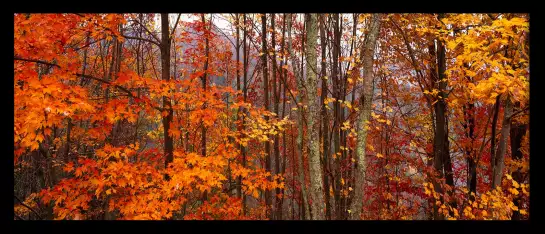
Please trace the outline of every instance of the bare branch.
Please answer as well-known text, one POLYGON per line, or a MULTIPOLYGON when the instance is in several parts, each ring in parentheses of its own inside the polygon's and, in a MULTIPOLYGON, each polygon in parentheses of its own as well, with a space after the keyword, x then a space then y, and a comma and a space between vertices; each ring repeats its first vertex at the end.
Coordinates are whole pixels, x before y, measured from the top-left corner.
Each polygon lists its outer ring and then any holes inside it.
POLYGON ((181 13, 179 13, 176 21, 173 27, 170 31, 171 31, 171 33, 169 37, 169 38, 173 36, 171 35, 174 35, 175 31, 181 15, 181 13))
POLYGON ((132 19, 133 20, 129 20, 137 23, 142 26, 141 27, 145 29, 145 31, 149 34, 157 41, 155 41, 158 45, 161 40, 153 33, 144 25, 139 21, 138 20, 132 19))
POLYGON ((16 56, 14 56, 14 60, 18 60, 22 61, 38 63, 47 65, 54 66, 60 68, 60 66, 59 65, 44 61, 32 59, 27 59, 16 56))
POLYGON ((36 215, 37 215, 39 219, 42 219, 42 217, 33 209, 27 205, 22 201, 15 195, 14 196, 14 197, 21 205, 25 207, 31 211, 36 215))
POLYGON ((135 37, 122 34, 123 37, 128 39, 132 39, 144 41, 149 42, 158 46, 159 46, 161 45, 157 42, 149 39, 139 37, 135 37))
MULTIPOLYGON (((89 75, 78 73, 74 74, 74 75, 90 79, 113 86, 126 93, 131 97, 137 99, 141 99, 136 96, 128 89, 120 85, 114 84, 110 81, 100 78, 99 78, 89 75)), ((15 56, 13 60, 16 60, 39 63, 54 66, 61 68, 59 65, 39 60, 31 59, 26 59, 15 56)), ((154 105, 150 103, 147 103, 155 109, 162 111, 166 109, 162 108, 161 108, 154 105)))

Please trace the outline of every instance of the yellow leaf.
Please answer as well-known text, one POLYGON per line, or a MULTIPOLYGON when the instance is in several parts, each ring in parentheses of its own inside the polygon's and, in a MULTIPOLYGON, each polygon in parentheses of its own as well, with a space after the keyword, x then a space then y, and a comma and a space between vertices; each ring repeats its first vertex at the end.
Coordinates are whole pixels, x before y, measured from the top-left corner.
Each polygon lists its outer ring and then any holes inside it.
POLYGON ((519 210, 517 206, 513 206, 511 207, 513 211, 518 211, 519 210))
POLYGON ((516 188, 519 188, 520 186, 518 182, 514 181, 511 182, 513 182, 513 186, 516 188))
POLYGON ((378 158, 383 158, 383 155, 381 153, 377 153, 376 156, 378 158))

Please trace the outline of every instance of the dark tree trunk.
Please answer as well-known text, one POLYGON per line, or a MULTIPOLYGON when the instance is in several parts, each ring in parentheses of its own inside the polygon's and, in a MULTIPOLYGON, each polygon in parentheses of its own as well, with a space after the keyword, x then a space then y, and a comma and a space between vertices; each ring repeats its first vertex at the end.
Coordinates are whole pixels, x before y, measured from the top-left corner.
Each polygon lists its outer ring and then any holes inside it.
MULTIPOLYGON (((269 111, 269 96, 268 79, 267 58, 268 54, 267 45, 267 40, 266 33, 267 35, 266 18, 266 14, 264 13, 261 18, 262 22, 262 52, 263 80, 264 104, 265 110, 269 111)), ((266 171, 271 172, 270 142, 269 144, 268 140, 265 144, 265 163, 266 171)), ((267 209, 268 210, 271 208, 272 202, 271 190, 265 190, 265 198, 267 209)), ((273 212, 267 211, 267 215, 271 220, 273 212)), ((268 121, 268 116, 265 116, 265 120, 268 121)), ((268 178, 271 180, 271 177, 268 178)))
POLYGON ((323 15, 320 15, 319 19, 320 25, 321 58, 321 71, 320 78, 322 82, 321 87, 321 100, 320 100, 322 120, 322 129, 321 134, 323 150, 323 161, 324 189, 325 200, 326 210, 326 219, 331 220, 330 193, 329 188, 330 188, 328 172, 329 170, 329 128, 329 120, 326 105, 324 105, 324 102, 327 97, 327 79, 323 78, 327 75, 326 72, 326 47, 325 24, 325 20, 323 15))
MULTIPOLYGON (((335 101, 333 107, 334 105, 334 126, 333 131, 334 149, 333 154, 335 154, 334 159, 335 168, 334 173, 335 182, 334 191, 335 209, 336 219, 342 219, 342 211, 340 191, 341 191, 341 173, 340 158, 337 154, 340 150, 340 125, 342 121, 340 117, 340 105, 338 101, 335 101)), ((340 31, 339 26, 340 22, 339 18, 339 14, 333 14, 333 32, 332 51, 333 49, 332 67, 333 95, 336 100, 340 100, 340 81, 338 63, 339 65, 340 47, 340 31)))
MULTIPOLYGON (((162 80, 166 81, 170 81, 170 42, 169 21, 167 13, 161 13, 161 41, 160 46, 161 58, 162 80)), ((163 104, 164 112, 166 112, 166 115, 162 115, 164 145, 165 165, 165 169, 173 160, 173 138, 169 134, 170 125, 172 121, 173 117, 173 112, 171 108, 171 101, 169 97, 163 96, 163 104)), ((170 178, 165 174, 165 180, 170 178)))
MULTIPOLYGON (((436 55, 433 43, 429 49, 432 56, 437 58, 437 73, 431 72, 433 81, 437 84, 440 98, 436 100, 436 104, 434 106, 435 118, 434 153, 434 166, 436 170, 440 172, 440 177, 444 176, 446 180, 446 184, 452 188, 447 191, 450 196, 453 194, 454 184, 450 154, 449 150, 448 131, 448 115, 447 104, 445 100, 447 97, 447 81, 443 80, 445 77, 446 64, 445 53, 445 47, 442 41, 437 40, 437 51, 436 55)), ((434 218, 439 219, 445 218, 437 212, 434 218)), ((442 193, 441 189, 436 185, 436 192, 442 193)), ((451 202, 451 206, 455 207, 455 203, 451 202)), ((443 16, 440 13, 440 18, 443 16)))

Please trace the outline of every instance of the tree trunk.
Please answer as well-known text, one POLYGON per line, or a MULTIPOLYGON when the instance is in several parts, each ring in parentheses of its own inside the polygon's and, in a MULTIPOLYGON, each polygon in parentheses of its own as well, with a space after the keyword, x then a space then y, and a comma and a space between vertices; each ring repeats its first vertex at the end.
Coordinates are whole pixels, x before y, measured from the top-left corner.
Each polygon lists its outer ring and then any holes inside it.
MULTIPOLYGON (((162 32, 160 47, 161 56, 161 60, 162 80, 166 81, 170 81, 170 41, 169 24, 168 13, 161 13, 161 34, 162 32)), ((162 115, 163 129, 164 144, 165 164, 165 169, 173 160, 173 138, 169 134, 170 125, 172 121, 173 117, 173 112, 171 108, 171 101, 169 97, 163 96, 163 108, 165 109, 166 115, 162 115)), ((168 176, 164 176, 168 180, 168 176)))
MULTIPOLYGON (((304 168, 303 161, 304 163, 303 146, 303 120, 304 114, 303 107, 299 106, 298 117, 298 135, 296 141, 297 141, 298 161, 298 175, 299 181, 301 185, 301 194, 303 202, 302 206, 303 208, 303 217, 310 217, 309 212, 306 205, 308 202, 306 190, 306 186, 304 172, 304 168)), ((290 53, 296 81, 297 89, 302 91, 302 80, 301 73, 299 67, 298 61, 296 56, 292 49, 291 29, 291 25, 292 15, 288 14, 287 18, 288 36, 288 49, 289 53, 290 53)), ((297 95, 297 105, 304 95, 299 92, 297 95)))
POLYGON ((492 189, 495 189, 496 187, 501 185, 501 180, 503 176, 504 162, 504 157, 506 152, 507 146, 507 141, 509 137, 510 129, 511 126, 510 119, 512 112, 513 107, 509 95, 508 95, 504 103, 504 113, 503 117, 502 128, 500 138, 498 144, 498 149, 496 150, 494 163, 493 174, 492 189))
POLYGON ((363 57, 363 92, 360 98, 361 108, 359 111, 358 127, 356 149, 357 162, 356 169, 354 189, 354 198, 351 205, 349 218, 352 220, 359 220, 361 214, 363 202, 363 190, 365 186, 366 170, 367 165, 365 152, 367 135, 367 131, 366 126, 369 120, 373 95, 373 63, 376 43, 380 30, 380 14, 373 14, 368 34, 360 52, 363 57))
POLYGON ((313 213, 312 218, 315 220, 324 220, 324 203, 323 188, 322 169, 320 165, 320 156, 318 132, 319 128, 315 126, 315 122, 319 119, 319 109, 316 104, 316 100, 317 92, 316 88, 317 78, 317 55, 316 51, 317 33, 317 14, 307 14, 307 40, 305 50, 307 54, 307 78, 305 88, 307 100, 303 102, 308 106, 308 119, 309 144, 310 148, 309 155, 309 163, 310 173, 311 189, 312 207, 313 213))
MULTIPOLYGON (((239 19, 239 15, 237 12, 235 21, 236 29, 236 90, 239 91, 240 89, 240 70, 239 66, 240 56, 240 32, 239 19)), ((238 198, 242 198, 242 194, 241 177, 240 174, 237 179, 236 193, 238 198)), ((240 107, 237 111, 237 119, 238 121, 241 117, 241 111, 240 107)), ((242 149, 240 144, 237 144, 237 149, 243 150, 242 149)), ((240 123, 237 129, 239 130, 240 132, 242 127, 240 123)))
POLYGON ((320 78, 322 82, 321 87, 321 99, 319 103, 321 107, 322 123, 322 132, 321 130, 322 140, 323 163, 324 185, 324 189, 326 212, 326 219, 331 221, 331 216, 330 197, 329 188, 330 188, 328 176, 327 174, 329 170, 328 168, 329 164, 329 140, 329 120, 326 105, 324 105, 324 102, 327 97, 327 80, 323 78, 326 76, 326 47, 325 24, 325 20, 323 15, 320 15, 320 31, 321 53, 321 71, 320 78))
MULTIPOLYGON (((273 87, 274 113, 279 117, 279 93, 277 85, 278 80, 277 79, 276 48, 275 18, 275 14, 273 12, 271 15, 271 23, 272 35, 271 39, 272 43, 272 47, 271 49, 273 53, 272 58, 272 69, 273 87)), ((274 136, 274 140, 273 151, 275 163, 274 162, 275 168, 275 174, 280 174, 280 158, 279 153, 280 155, 279 142, 279 136, 278 134, 274 136)), ((275 209, 273 213, 276 215, 281 207, 279 207, 280 201, 280 188, 276 188, 275 195, 275 203, 274 207, 275 209)))
MULTIPOLYGON (((467 183, 467 187, 470 193, 476 194, 476 190, 477 178, 476 170, 477 166, 476 161, 476 156, 473 150, 474 135, 475 123, 475 114, 474 103, 471 102, 463 106, 465 124, 464 122, 464 128, 466 132, 466 138, 470 139, 471 142, 469 146, 466 147, 465 151, 465 155, 468 165, 467 183)), ((475 197, 472 195, 470 195, 470 199, 473 201, 475 197)))
POLYGON ((496 97, 496 100, 494 106, 494 110, 492 123, 491 128, 491 138, 490 159, 490 178, 493 178, 493 172, 495 159, 496 145, 496 130, 498 117, 499 113, 500 101, 501 94, 496 97))
MULTIPOLYGON (((243 37, 243 52, 244 56, 243 67, 243 99, 245 103, 247 99, 247 77, 248 57, 247 40, 246 19, 246 14, 243 14, 243 22, 244 26, 243 37)), ((242 163, 243 167, 246 167, 246 147, 243 146, 241 150, 242 152, 242 163)), ((247 214, 246 205, 246 195, 242 194, 242 206, 243 214, 245 215, 247 214)), ((242 119, 242 128, 244 131, 245 127, 245 118, 243 114, 242 119)), ((242 187, 242 181, 240 176, 239 179, 239 186, 242 187)))
MULTIPOLYGON (((266 33, 267 35, 266 20, 266 14, 264 13, 261 18, 262 22, 262 54, 263 77, 264 107, 266 111, 270 110, 269 105, 268 77, 267 60, 268 53, 267 46, 267 40, 266 33)), ((271 168, 270 145, 269 141, 265 141, 265 168, 267 172, 272 172, 271 168)), ((267 217, 272 220, 272 212, 268 210, 271 209, 272 201, 271 191, 266 189, 265 194, 265 198, 267 213, 267 217)), ((268 116, 264 116, 265 120, 268 121, 268 116)), ((272 179, 269 175, 269 181, 272 179)))
MULTIPOLYGON (((201 14, 201 18, 203 25, 205 41, 205 53, 206 59, 204 64, 203 71, 204 72, 201 78, 202 80, 202 86, 203 92, 206 92, 207 88, 207 77, 209 62, 209 33, 208 33, 211 28, 210 26, 207 30, 206 25, 206 23, 204 14, 201 14)), ((206 143, 206 132, 207 130, 205 126, 204 127, 204 122, 202 122, 201 135, 201 156, 206 157, 207 146, 206 143)), ((206 189, 203 193, 202 198, 203 203, 207 198, 207 191, 206 189)), ((206 109, 207 104, 205 101, 202 108, 206 109)), ((210 21, 211 25, 212 21, 210 21)))
MULTIPOLYGON (((342 217, 343 209, 341 205, 341 167, 340 158, 337 154, 340 150, 340 126, 342 121, 340 117, 340 103, 337 101, 335 101, 333 105, 334 105, 334 126, 333 130, 334 152, 334 156, 335 172, 334 177, 335 181, 334 185, 334 191, 335 209, 336 219, 341 219, 342 217)), ((333 42, 332 67, 333 95, 336 100, 340 100, 341 99, 340 90, 339 65, 340 48, 341 44, 341 38, 339 26, 339 14, 333 14, 333 42)))

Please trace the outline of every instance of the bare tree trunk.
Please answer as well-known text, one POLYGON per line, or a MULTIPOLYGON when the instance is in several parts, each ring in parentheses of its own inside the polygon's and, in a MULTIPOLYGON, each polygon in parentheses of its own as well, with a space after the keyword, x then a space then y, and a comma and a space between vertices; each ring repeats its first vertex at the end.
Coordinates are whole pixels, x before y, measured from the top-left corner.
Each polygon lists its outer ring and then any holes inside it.
POLYGON ((493 172, 495 159, 496 143, 496 130, 498 117, 499 113, 500 101, 501 94, 496 97, 496 101, 494 105, 494 110, 492 123, 491 128, 491 139, 490 158, 491 156, 490 163, 490 178, 494 177, 493 176, 493 172))
MULTIPOLYGON (((246 14, 243 14, 243 22, 244 26, 243 39, 243 52, 244 56, 243 69, 243 99, 245 103, 247 100, 247 78, 248 56, 247 40, 246 19, 246 14)), ((241 150, 242 150, 242 163, 243 167, 246 167, 246 147, 243 146, 241 150)), ((242 206, 243 214, 245 215, 247 214, 246 205, 246 195, 243 194, 242 199, 242 206)), ((245 118, 243 114, 242 119, 242 128, 244 131, 244 128, 245 118)), ((239 179, 239 186, 242 187, 242 181, 240 176, 239 179)))
POLYGON ((309 161, 311 188, 312 207, 313 213, 312 218, 315 220, 324 220, 324 205, 323 186, 322 169, 320 165, 320 156, 319 143, 320 141, 318 135, 319 128, 315 126, 315 122, 319 119, 319 109, 316 104, 316 100, 317 92, 316 88, 317 78, 317 55, 316 51, 317 35, 317 14, 307 14, 307 38, 306 48, 307 58, 307 78, 305 86, 307 95, 305 95, 307 100, 302 102, 308 106, 308 119, 309 144, 310 148, 309 155, 309 161))
MULTIPOLYGON (((240 89, 240 70, 239 66, 240 56, 240 36, 239 13, 235 14, 236 20, 235 18, 236 30, 236 82, 236 90, 239 91, 240 89)), ((239 174, 238 178, 236 190, 237 196, 238 198, 242 198, 242 189, 241 182, 242 178, 239 174)), ((241 110, 240 107, 237 111, 237 119, 241 119, 241 110)), ((237 148, 241 150, 242 145, 238 144, 237 143, 237 148)), ((241 131, 242 126, 240 125, 239 125, 237 130, 241 131)))
POLYGON ((363 202, 363 191, 365 183, 366 174, 365 173, 367 165, 365 152, 367 135, 367 131, 366 126, 369 120, 371 112, 373 92, 373 63, 376 43, 381 25, 380 18, 380 14, 373 14, 368 34, 360 52, 363 57, 363 92, 360 98, 360 102, 362 107, 359 111, 358 127, 356 149, 357 162, 356 169, 354 189, 354 199, 351 205, 349 219, 354 220, 360 219, 363 202))
MULTIPOLYGON (((474 136, 475 122, 475 116, 474 103, 469 103, 463 107, 464 111, 464 120, 465 118, 464 128, 466 132, 466 137, 470 139, 471 145, 466 147, 465 154, 468 165, 467 186, 470 193, 472 192, 476 195, 476 190, 477 178, 476 169, 477 167, 475 155, 473 149, 474 136)), ((474 197, 470 195, 470 199, 474 200, 474 197)))
MULTIPOLYGON (((205 45, 205 54, 206 58, 203 69, 204 72, 201 78, 202 80, 202 84, 203 92, 206 92, 207 88, 207 72, 209 64, 209 40, 208 35, 209 37, 208 30, 210 30, 211 29, 206 29, 206 23, 204 14, 201 14, 201 18, 203 25, 204 29, 205 45)), ((202 156, 206 156, 206 128, 203 123, 201 135, 201 152, 202 156)), ((203 106, 203 109, 207 108, 206 107, 206 102, 203 106)))
MULTIPOLYGON (((299 157, 298 158, 298 169, 299 181, 301 185, 301 193, 303 200, 303 212, 304 217, 310 217, 306 204, 308 204, 307 198, 306 187, 304 172, 304 168, 303 161, 304 163, 303 150, 303 120, 304 114, 303 107, 299 106, 298 127, 297 145, 299 157)), ((294 69, 294 73, 296 77, 296 81, 297 89, 302 91, 302 80, 301 73, 302 67, 300 70, 297 58, 295 54, 292 49, 291 29, 291 25, 292 15, 288 14, 287 18, 288 36, 288 50, 291 56, 292 64, 294 69)), ((297 97, 296 96, 298 104, 304 95, 298 92, 297 97)))
POLYGON ((319 103, 321 107, 322 123, 321 139, 322 139, 323 160, 322 165, 323 165, 324 183, 324 189, 326 212, 326 219, 331 221, 330 195, 329 190, 330 186, 329 181, 329 177, 327 174, 329 170, 329 128, 329 119, 326 107, 324 104, 324 102, 327 97, 327 90, 328 88, 327 83, 327 79, 323 78, 326 76, 326 47, 325 24, 325 19, 323 15, 320 15, 320 31, 321 53, 321 68, 320 79, 322 80, 321 89, 321 98, 319 103))
MULTIPOLYGON (((267 35, 266 20, 266 14, 264 13, 261 18, 262 22, 262 54, 263 78, 264 106, 266 111, 270 110, 269 105, 269 96, 268 85, 269 81, 268 79, 267 58, 268 54, 267 45, 267 40, 266 33, 267 35)), ((265 141, 265 168, 267 172, 272 172, 271 168, 270 145, 269 141, 265 141)), ((273 212, 268 211, 272 205, 272 198, 270 190, 265 190, 265 198, 267 213, 267 215, 271 220, 273 212)), ((268 121, 268 116, 265 116, 265 120, 268 121)), ((269 175, 269 181, 271 178, 269 175)))
POLYGON ((507 141, 509 137, 510 129, 511 126, 510 119, 513 109, 509 94, 504 102, 504 113, 503 117, 502 128, 500 138, 498 144, 498 149, 496 150, 495 157, 493 173, 492 188, 493 190, 496 187, 501 185, 501 180, 503 176, 504 163, 504 159, 507 148, 507 141))
MULTIPOLYGON (((169 21, 167 13, 161 13, 161 34, 162 32, 160 47, 161 54, 161 58, 162 80, 166 81, 170 81, 170 42, 169 21)), ((169 97, 163 96, 163 107, 167 113, 166 116, 162 117, 163 126, 164 148, 164 153, 166 158, 165 163, 165 169, 173 160, 173 138, 169 134, 170 125, 172 121, 173 117, 173 112, 171 108, 171 101, 169 97)), ((165 176, 166 179, 169 179, 168 176, 165 176)))
MULTIPOLYGON (((212 27, 206 28, 206 23, 204 14, 201 14, 201 19, 203 24, 205 41, 205 53, 206 59, 204 64, 203 71, 204 72, 201 78, 202 80, 202 84, 203 92, 206 92, 207 88, 207 72, 209 64, 209 35, 208 31, 212 29, 210 28, 212 27)), ((202 122, 201 137, 201 156, 206 157, 207 146, 206 143, 206 132, 207 130, 205 126, 204 127, 204 122, 202 122)), ((203 203, 207 198, 207 191, 206 189, 203 193, 202 198, 203 203)), ((206 110, 207 103, 205 102, 202 108, 206 110)), ((212 20, 210 20, 210 26, 211 26, 212 22, 212 20)))
MULTIPOLYGON (((279 117, 279 94, 277 84, 278 80, 277 79, 276 49, 276 44, 275 39, 276 41, 275 24, 275 15, 273 12, 271 15, 271 25, 272 35, 271 39, 272 43, 272 47, 271 49, 273 53, 272 58, 272 66, 273 92, 273 96, 274 104, 273 102, 274 109, 274 113, 279 117)), ((273 152, 275 160, 275 174, 280 174, 280 158, 279 153, 280 155, 279 142, 279 136, 275 134, 274 139, 273 152)), ((275 203, 274 207, 275 209, 273 213, 275 217, 281 207, 278 207, 280 203, 280 188, 276 188, 275 195, 275 203)))

